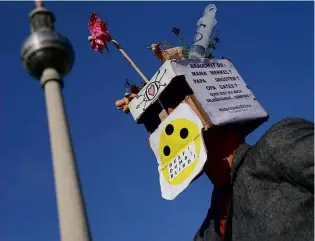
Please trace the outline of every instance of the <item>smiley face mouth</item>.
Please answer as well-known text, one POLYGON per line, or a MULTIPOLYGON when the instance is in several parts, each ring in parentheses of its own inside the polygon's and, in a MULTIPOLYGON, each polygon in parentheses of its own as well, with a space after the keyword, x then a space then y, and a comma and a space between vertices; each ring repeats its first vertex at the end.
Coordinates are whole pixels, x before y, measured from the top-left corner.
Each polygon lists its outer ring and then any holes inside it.
POLYGON ((195 161, 197 157, 195 142, 193 140, 187 147, 176 155, 176 157, 174 157, 172 161, 171 160, 167 166, 168 170, 169 180, 171 181, 175 178, 181 173, 195 161))

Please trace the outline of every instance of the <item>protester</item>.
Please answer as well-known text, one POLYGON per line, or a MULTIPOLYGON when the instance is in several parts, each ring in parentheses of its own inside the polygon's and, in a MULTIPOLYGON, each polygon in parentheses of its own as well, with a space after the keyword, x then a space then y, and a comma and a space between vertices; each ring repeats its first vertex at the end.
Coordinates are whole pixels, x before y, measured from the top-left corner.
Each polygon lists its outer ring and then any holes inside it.
POLYGON ((205 134, 205 140, 208 151, 208 159, 203 172, 208 176, 214 187, 212 195, 211 206, 203 223, 194 237, 194 241, 294 241, 302 240, 307 241, 314 241, 314 123, 301 119, 292 118, 283 120, 272 126, 267 132, 256 144, 251 146, 245 143, 244 138, 230 127, 211 128, 205 134))

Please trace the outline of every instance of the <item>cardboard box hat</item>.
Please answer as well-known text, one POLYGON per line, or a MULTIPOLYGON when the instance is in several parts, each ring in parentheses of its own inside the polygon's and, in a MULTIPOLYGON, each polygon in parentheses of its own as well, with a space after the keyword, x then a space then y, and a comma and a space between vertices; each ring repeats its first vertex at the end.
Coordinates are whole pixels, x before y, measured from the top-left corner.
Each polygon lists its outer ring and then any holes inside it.
POLYGON ((231 62, 225 59, 215 60, 204 59, 197 60, 166 61, 139 93, 129 104, 130 112, 137 123, 143 123, 150 134, 150 145, 157 159, 162 196, 166 199, 173 199, 186 188, 201 171, 207 159, 207 153, 202 134, 203 129, 213 126, 233 125, 245 136, 251 132, 268 119, 268 115, 255 97, 231 62))

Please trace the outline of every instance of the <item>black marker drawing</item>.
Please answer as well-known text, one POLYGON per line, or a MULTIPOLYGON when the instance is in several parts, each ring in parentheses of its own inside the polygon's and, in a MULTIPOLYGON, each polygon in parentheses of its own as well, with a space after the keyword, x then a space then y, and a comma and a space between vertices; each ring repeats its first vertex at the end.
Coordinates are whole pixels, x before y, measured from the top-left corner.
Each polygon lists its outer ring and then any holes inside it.
POLYGON ((196 35, 200 34, 198 35, 200 35, 198 39, 196 36, 196 40, 192 42, 194 43, 193 44, 203 39, 203 34, 202 34, 199 32, 197 32, 196 35))
POLYGON ((158 71, 154 81, 148 84, 147 85, 143 94, 139 95, 138 95, 134 98, 138 99, 141 97, 143 97, 142 101, 136 106, 136 109, 139 109, 142 104, 144 103, 143 110, 143 112, 146 108, 147 103, 152 101, 158 94, 160 91, 160 87, 166 86, 168 84, 164 83, 162 85, 161 81, 166 73, 167 71, 167 69, 165 69, 162 75, 158 81, 157 79, 161 71, 160 70, 158 71))
POLYGON ((204 27, 205 29, 206 25, 204 24, 200 24, 196 27, 198 27, 197 33, 196 34, 196 40, 193 41, 193 44, 203 39, 203 34, 199 32, 199 27, 204 27), (197 37, 198 33, 199 35, 199 37, 197 37))

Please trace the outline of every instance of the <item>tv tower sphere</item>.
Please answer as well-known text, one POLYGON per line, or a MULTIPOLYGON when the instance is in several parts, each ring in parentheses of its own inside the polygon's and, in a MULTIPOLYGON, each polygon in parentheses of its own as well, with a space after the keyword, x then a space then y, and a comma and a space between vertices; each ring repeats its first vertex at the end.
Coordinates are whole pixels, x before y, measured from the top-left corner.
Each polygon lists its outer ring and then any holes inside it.
POLYGON ((52 68, 56 70, 62 78, 63 77, 70 72, 75 60, 75 56, 73 48, 69 40, 60 34, 54 31, 54 25, 55 19, 53 13, 44 7, 39 7, 30 12, 29 19, 31 26, 32 34, 28 37, 22 46, 21 54, 22 62, 24 67, 30 75, 37 79, 40 79, 44 70, 48 68, 52 68))

